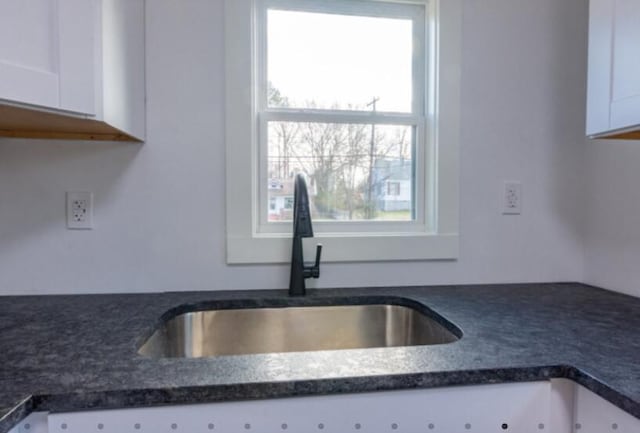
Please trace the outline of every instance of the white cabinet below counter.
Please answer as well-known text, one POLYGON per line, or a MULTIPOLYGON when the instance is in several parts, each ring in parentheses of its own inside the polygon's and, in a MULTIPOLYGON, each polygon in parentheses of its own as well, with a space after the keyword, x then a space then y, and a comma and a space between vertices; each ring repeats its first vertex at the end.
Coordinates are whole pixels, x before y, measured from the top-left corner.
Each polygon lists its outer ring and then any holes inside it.
POLYGON ((587 135, 594 138, 617 138, 640 139, 640 0, 590 0, 589 25, 588 95, 587 108, 587 135))
POLYGON ((640 421, 582 387, 564 379, 554 379, 549 381, 484 385, 301 397, 125 409, 61 413, 34 412, 9 433, 200 433, 210 432, 235 433, 267 433, 282 432, 305 433, 387 432, 496 433, 500 432, 535 433, 639 433, 640 421))
POLYGON ((49 138, 142 141, 145 135, 145 85, 144 0, 0 0, 0 136, 35 138, 49 138))

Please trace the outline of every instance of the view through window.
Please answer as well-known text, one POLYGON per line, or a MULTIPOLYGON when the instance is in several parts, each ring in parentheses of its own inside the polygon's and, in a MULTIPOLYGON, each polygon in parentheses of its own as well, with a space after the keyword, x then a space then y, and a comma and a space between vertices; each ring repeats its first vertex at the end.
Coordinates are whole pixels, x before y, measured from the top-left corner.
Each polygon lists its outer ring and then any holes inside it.
POLYGON ((415 88, 416 64, 424 61, 424 54, 416 53, 414 43, 416 18, 395 13, 351 11, 313 11, 266 8, 266 59, 264 71, 263 112, 266 158, 262 163, 267 185, 264 211, 268 214, 268 222, 285 221, 292 219, 293 181, 296 173, 303 173, 307 180, 313 218, 317 220, 354 221, 410 221, 415 219, 417 128, 424 111, 421 89, 415 88))

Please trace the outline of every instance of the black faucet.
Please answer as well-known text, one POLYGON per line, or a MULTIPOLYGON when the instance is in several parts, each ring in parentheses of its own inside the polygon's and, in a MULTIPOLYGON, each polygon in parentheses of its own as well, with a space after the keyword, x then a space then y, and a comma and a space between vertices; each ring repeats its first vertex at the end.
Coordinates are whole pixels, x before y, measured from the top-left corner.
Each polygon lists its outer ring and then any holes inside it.
POLYGON ((314 236, 313 232, 306 184, 302 175, 298 174, 295 179, 294 192, 293 229, 293 240, 289 292, 289 296, 304 296, 306 291, 305 284, 305 278, 318 278, 320 273, 320 262, 322 247, 321 243, 317 245, 315 263, 313 266, 305 266, 304 262, 303 253, 302 238, 314 236))

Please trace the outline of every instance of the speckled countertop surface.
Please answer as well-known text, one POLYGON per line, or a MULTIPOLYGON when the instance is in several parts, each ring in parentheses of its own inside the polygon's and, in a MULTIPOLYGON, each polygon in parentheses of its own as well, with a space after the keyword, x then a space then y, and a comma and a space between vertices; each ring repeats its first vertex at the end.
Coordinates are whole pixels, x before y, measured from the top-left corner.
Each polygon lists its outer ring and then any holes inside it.
POLYGON ((484 285, 469 286, 333 289, 310 291, 307 298, 296 302, 327 302, 327 298, 358 298, 365 304, 368 298, 383 296, 403 297, 424 304, 458 326, 465 333, 460 341, 445 345, 185 359, 156 359, 137 356, 137 349, 167 311, 178 306, 244 300, 254 305, 286 299, 286 291, 245 291, 107 295, 0 297, 0 433, 5 433, 32 410, 70 411, 91 408, 110 408, 340 392, 354 392, 403 388, 523 381, 562 377, 575 380, 633 415, 640 418, 640 300, 576 283, 556 284, 484 285))

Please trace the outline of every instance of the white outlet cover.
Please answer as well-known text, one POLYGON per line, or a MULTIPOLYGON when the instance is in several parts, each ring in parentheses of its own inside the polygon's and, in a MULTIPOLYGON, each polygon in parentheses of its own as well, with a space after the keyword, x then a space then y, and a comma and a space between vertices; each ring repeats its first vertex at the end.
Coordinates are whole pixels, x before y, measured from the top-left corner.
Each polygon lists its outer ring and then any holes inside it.
POLYGON ((66 200, 67 202, 67 210, 66 217, 68 229, 76 229, 87 230, 93 228, 93 194, 89 192, 67 192, 66 200))
POLYGON ((504 184, 502 206, 502 213, 506 215, 516 215, 522 213, 522 183, 515 181, 506 181, 504 184))

